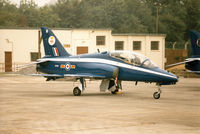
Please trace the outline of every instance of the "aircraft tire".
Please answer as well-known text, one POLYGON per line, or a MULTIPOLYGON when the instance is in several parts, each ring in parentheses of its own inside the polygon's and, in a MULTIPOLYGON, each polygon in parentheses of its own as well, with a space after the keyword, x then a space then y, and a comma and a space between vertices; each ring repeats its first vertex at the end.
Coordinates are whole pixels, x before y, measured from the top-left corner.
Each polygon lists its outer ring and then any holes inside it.
POLYGON ((154 99, 159 99, 160 97, 160 93, 156 92, 155 91, 153 95, 154 99))
POLYGON ((119 90, 117 89, 113 91, 111 91, 112 94, 116 94, 119 90))
POLYGON ((81 89, 80 91, 79 87, 75 87, 73 90, 73 95, 76 96, 80 96, 81 94, 81 89))

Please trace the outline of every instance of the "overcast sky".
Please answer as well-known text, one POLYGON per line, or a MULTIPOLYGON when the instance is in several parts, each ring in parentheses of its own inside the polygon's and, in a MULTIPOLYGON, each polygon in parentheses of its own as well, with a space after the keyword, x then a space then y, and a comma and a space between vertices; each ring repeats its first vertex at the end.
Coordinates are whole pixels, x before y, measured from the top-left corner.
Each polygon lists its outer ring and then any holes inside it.
MULTIPOLYGON (((46 4, 51 4, 55 2, 56 1, 58 0, 34 0, 37 5, 40 6, 40 7, 45 5, 46 4)), ((19 5, 20 4, 20 0, 9 0, 13 3, 19 5)), ((29 1, 30 1, 31 0, 29 0, 29 1)))

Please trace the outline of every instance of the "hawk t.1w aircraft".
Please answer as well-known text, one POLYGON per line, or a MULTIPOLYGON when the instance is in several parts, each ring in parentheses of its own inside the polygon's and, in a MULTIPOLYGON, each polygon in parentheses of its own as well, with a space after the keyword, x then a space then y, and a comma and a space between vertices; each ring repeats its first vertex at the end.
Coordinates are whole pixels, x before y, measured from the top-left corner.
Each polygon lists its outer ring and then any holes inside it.
POLYGON ((53 80, 62 79, 80 81, 80 86, 75 87, 73 90, 73 94, 76 96, 80 96, 85 89, 85 79, 102 80, 100 87, 100 91, 104 91, 108 90, 114 94, 122 89, 121 81, 136 81, 136 83, 139 81, 143 82, 156 83, 158 86, 158 91, 153 94, 153 96, 156 100, 160 98, 161 91, 160 86, 163 85, 168 85, 175 84, 178 80, 176 76, 173 74, 161 69, 154 64, 150 59, 142 55, 133 52, 125 51, 105 52, 89 54, 85 54, 73 56, 66 51, 52 31, 48 28, 42 27, 41 29, 42 33, 42 37, 45 51, 45 55, 43 58, 39 59, 35 62, 37 71, 42 72, 42 74, 32 74, 35 76, 42 76, 48 79, 46 81, 53 80))
POLYGON ((192 51, 193 55, 189 58, 185 59, 185 61, 173 64, 168 65, 165 67, 177 66, 175 65, 185 64, 185 68, 188 70, 190 71, 188 72, 193 72, 197 74, 200 74, 200 34, 198 32, 194 31, 190 31, 190 38, 192 47, 192 51))

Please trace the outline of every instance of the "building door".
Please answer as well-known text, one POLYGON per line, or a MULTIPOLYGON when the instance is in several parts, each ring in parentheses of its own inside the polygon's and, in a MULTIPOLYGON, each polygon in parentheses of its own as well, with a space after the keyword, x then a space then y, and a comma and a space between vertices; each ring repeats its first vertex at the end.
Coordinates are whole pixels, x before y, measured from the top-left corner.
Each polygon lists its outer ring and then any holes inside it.
POLYGON ((81 47, 77 47, 77 54, 83 54, 88 53, 88 47, 86 46, 82 47, 84 46, 79 46, 81 47))
POLYGON ((12 52, 7 52, 9 51, 5 52, 5 72, 11 72, 12 70, 12 52))

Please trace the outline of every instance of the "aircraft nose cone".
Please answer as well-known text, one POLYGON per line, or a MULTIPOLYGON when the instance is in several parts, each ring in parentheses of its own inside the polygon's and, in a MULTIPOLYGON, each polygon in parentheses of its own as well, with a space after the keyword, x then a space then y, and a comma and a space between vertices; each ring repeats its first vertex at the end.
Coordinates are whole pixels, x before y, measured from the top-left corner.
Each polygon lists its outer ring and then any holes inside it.
POLYGON ((175 75, 169 72, 165 72, 166 76, 167 74, 166 81, 164 84, 168 85, 172 84, 176 84, 177 81, 178 83, 178 77, 175 75))
POLYGON ((161 74, 159 75, 158 79, 159 78, 158 80, 161 85, 169 85, 176 84, 177 81, 178 83, 178 77, 175 75, 162 69, 157 68, 156 71, 161 74))
POLYGON ((178 83, 178 77, 175 75, 171 73, 168 73, 172 76, 171 81, 171 82, 175 84, 177 81, 178 83))

